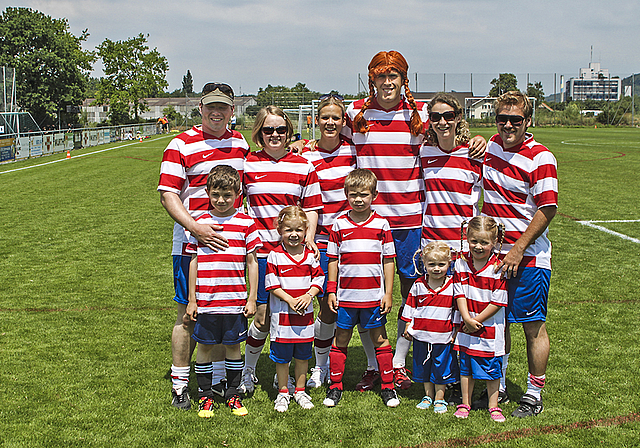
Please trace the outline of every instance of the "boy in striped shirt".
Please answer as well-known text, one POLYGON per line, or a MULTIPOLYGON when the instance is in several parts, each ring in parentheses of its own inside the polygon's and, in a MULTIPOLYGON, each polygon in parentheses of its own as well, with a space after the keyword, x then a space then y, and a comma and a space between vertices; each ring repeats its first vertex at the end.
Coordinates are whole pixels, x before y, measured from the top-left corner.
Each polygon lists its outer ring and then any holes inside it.
POLYGON ((247 318, 255 315, 258 279, 257 249, 262 246, 253 218, 236 210, 234 205, 241 192, 241 183, 239 173, 229 165, 218 165, 208 174, 206 191, 213 208, 196 219, 202 224, 215 225, 223 228, 219 233, 227 239, 230 247, 215 251, 191 235, 186 251, 192 255, 189 271, 188 305, 185 312, 189 319, 195 322, 192 338, 199 344, 195 368, 199 391, 199 416, 205 418, 212 417, 214 408, 212 384, 213 364, 213 348, 219 344, 224 345, 226 353, 225 366, 227 381, 225 395, 226 403, 235 415, 246 415, 247 411, 240 400, 238 389, 243 367, 240 345, 247 337, 247 318), (249 289, 248 298, 245 280, 245 268, 248 273, 249 289))
POLYGON ((337 315, 335 340, 330 352, 330 387, 323 403, 330 407, 336 406, 342 397, 343 385, 342 380, 344 373, 348 346, 354 327, 359 324, 368 330, 375 349, 381 376, 381 397, 387 407, 396 407, 400 403, 393 384, 393 353, 385 330, 386 316, 391 310, 394 273, 395 248, 388 221, 371 210, 371 204, 377 196, 377 180, 373 172, 365 169, 356 169, 347 175, 345 182, 345 191, 351 210, 338 218, 332 228, 327 249, 329 259, 327 288, 329 308, 337 315))

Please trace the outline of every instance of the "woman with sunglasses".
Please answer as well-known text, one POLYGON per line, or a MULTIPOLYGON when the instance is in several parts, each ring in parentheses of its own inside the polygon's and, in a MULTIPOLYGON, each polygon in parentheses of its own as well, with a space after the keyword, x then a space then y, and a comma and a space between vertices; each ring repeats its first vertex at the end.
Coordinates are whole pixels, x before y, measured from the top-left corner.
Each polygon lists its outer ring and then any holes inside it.
POLYGON ((259 281, 257 307, 255 317, 248 330, 248 337, 245 349, 245 365, 239 390, 243 393, 253 392, 256 381, 255 368, 270 328, 270 318, 268 308, 269 293, 265 290, 266 260, 269 253, 279 244, 280 238, 276 225, 279 212, 287 206, 298 205, 305 211, 308 219, 306 245, 317 253, 317 247, 314 241, 319 211, 323 208, 319 182, 314 166, 301 156, 287 150, 294 130, 291 122, 282 109, 275 106, 267 106, 258 111, 252 132, 252 141, 261 149, 248 155, 244 164, 244 176, 243 183, 247 200, 248 214, 255 220, 263 247, 258 251, 259 281))
MULTIPOLYGON (((315 240, 320 252, 320 263, 325 275, 328 271, 328 259, 326 254, 329 232, 337 216, 349 209, 344 189, 345 178, 356 166, 356 154, 354 145, 342 136, 341 132, 346 123, 344 100, 342 96, 335 94, 328 94, 320 97, 317 111, 316 122, 321 135, 319 140, 307 141, 301 154, 314 165, 319 179, 324 207, 319 217, 315 240)), ((307 387, 316 388, 329 380, 329 354, 335 330, 335 314, 330 310, 324 297, 319 297, 320 309, 314 325, 315 333, 314 343, 316 360, 315 367, 311 369, 311 376, 307 383, 307 387)))

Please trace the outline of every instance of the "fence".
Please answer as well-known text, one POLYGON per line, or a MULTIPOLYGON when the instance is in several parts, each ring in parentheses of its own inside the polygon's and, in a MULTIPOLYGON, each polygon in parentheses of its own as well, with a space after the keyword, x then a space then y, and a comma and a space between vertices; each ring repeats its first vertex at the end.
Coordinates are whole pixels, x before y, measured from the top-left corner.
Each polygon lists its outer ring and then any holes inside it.
POLYGON ((155 124, 146 124, 126 125, 109 127, 72 129, 64 131, 32 132, 20 134, 0 134, 0 162, 7 162, 42 156, 115 142, 123 140, 131 140, 145 136, 154 135, 160 133, 159 127, 155 124))

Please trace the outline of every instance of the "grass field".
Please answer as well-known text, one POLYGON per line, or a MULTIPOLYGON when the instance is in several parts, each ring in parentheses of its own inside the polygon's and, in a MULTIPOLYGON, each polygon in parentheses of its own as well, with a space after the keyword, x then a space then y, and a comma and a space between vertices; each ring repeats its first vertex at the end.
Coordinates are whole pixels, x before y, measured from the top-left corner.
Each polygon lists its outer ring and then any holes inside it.
MULTIPOLYGON (((244 400, 250 415, 241 420, 222 408, 212 420, 199 419, 195 411, 181 412, 170 406, 170 332, 175 317, 170 254, 172 221, 161 206, 156 190, 161 154, 169 139, 160 137, 129 145, 117 144, 72 152, 72 159, 36 166, 64 158, 64 154, 0 166, 0 447, 71 446, 282 447, 391 446, 457 447, 483 444, 496 447, 525 447, 640 446, 640 311, 640 243, 584 225, 577 221, 634 221, 596 224, 635 239, 640 239, 640 180, 640 129, 542 128, 533 130, 537 139, 554 151, 559 163, 560 208, 549 233, 555 249, 548 324, 552 348, 544 396, 545 410, 539 417, 522 420, 508 418, 505 424, 492 424, 486 412, 475 412, 465 422, 454 419, 452 410, 443 416, 414 408, 424 393, 420 384, 401 394, 401 406, 386 410, 376 393, 347 392, 336 409, 322 407, 324 388, 310 391, 317 408, 305 412, 294 404, 284 416, 272 410, 275 393, 270 384, 276 368, 264 353, 257 369, 261 383, 253 397, 244 400)), ((508 378, 509 393, 516 401, 526 388, 526 359, 521 328, 514 327, 508 378)), ((345 387, 352 391, 366 360, 356 337, 349 355, 345 387)), ((395 342, 395 318, 387 328, 395 342)), ((504 407, 509 414, 516 406, 514 401, 504 407)), ((493 129, 477 131, 489 138, 493 129)), ((395 310, 401 298, 394 294, 395 310)))

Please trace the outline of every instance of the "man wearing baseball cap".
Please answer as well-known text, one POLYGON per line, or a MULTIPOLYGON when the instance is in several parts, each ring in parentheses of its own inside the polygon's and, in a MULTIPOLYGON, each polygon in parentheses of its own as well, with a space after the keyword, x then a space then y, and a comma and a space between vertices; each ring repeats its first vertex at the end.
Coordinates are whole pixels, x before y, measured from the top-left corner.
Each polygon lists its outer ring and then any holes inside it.
MULTIPOLYGON (((196 219, 208 210, 210 202, 205 190, 207 176, 212 168, 218 165, 228 165, 236 169, 242 179, 244 159, 249 152, 249 146, 239 131, 232 131, 227 126, 234 110, 234 91, 228 84, 211 82, 203 86, 199 108, 203 123, 176 136, 169 144, 163 154, 158 190, 161 196, 161 203, 175 222, 172 248, 175 295, 174 300, 177 304, 177 316, 172 333, 172 405, 181 409, 191 408, 188 384, 191 356, 196 343, 191 337, 194 323, 184 318, 188 301, 188 286, 190 254, 185 253, 188 232, 201 242, 214 250, 222 249, 228 246, 226 239, 218 235, 216 226, 197 223, 196 219)), ((225 376, 224 346, 216 346, 213 365, 195 367, 212 371, 214 391, 224 397, 224 388, 220 383, 225 376)))

